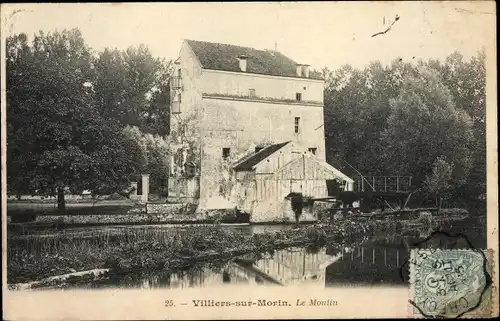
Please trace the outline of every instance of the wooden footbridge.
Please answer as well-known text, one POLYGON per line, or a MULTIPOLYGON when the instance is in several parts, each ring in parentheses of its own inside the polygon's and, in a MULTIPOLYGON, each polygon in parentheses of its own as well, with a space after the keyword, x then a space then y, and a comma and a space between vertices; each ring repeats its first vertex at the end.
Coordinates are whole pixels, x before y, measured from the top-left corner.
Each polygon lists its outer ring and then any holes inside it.
POLYGON ((342 207, 331 209, 333 210, 359 210, 362 212, 372 212, 373 209, 378 208, 387 213, 404 211, 412 194, 412 176, 361 176, 354 182, 354 186, 352 191, 343 190, 340 186, 338 181, 327 181, 328 192, 329 196, 327 197, 313 199, 313 201, 334 202, 342 202, 342 207), (359 201, 360 207, 353 207, 352 205, 355 201, 359 201), (394 205, 397 205, 398 211, 394 210, 394 205))
POLYGON ((361 192, 367 192, 390 193, 403 193, 411 191, 412 181, 412 176, 361 176, 354 184, 354 191, 361 192))

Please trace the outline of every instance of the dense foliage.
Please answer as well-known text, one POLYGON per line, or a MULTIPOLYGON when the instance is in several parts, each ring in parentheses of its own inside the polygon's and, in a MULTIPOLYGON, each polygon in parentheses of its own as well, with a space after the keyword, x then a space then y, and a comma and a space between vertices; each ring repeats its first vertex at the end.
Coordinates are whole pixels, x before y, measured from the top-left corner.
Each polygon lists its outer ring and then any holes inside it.
POLYGON ((130 48, 123 52, 107 49, 97 55, 87 46, 79 31, 75 29, 45 34, 41 32, 35 36, 30 44, 25 33, 8 37, 6 46, 7 80, 7 128, 8 186, 10 191, 17 194, 38 192, 53 194, 55 190, 67 187, 74 192, 80 192, 84 189, 89 189, 96 193, 119 191, 128 186, 131 175, 143 170, 144 149, 137 141, 124 134, 124 127, 128 125, 138 126, 141 130, 155 134, 165 135, 168 128, 169 93, 168 86, 170 63, 153 57, 146 47, 130 48))
POLYGON ((140 173, 150 173, 150 189, 155 192, 164 196, 166 193, 169 170, 169 160, 170 150, 167 141, 159 135, 155 135, 147 133, 143 133, 137 126, 126 126, 123 130, 124 135, 138 145, 140 149, 141 161, 140 173))
POLYGON ((361 71, 346 64, 334 72, 324 68, 323 73, 326 80, 325 95, 325 128, 328 160, 353 177, 360 176, 352 167, 364 175, 412 175, 415 187, 421 187, 435 197, 436 190, 432 191, 424 184, 433 182, 435 186, 451 186, 447 191, 451 197, 476 199, 486 193, 485 158, 486 154, 485 127, 485 51, 481 51, 467 62, 460 53, 454 53, 441 62, 437 60, 406 62, 396 58, 389 66, 384 66, 379 62, 373 62, 361 71), (447 182, 435 181, 448 176, 437 172, 444 167, 441 163, 446 159, 452 170, 447 182))

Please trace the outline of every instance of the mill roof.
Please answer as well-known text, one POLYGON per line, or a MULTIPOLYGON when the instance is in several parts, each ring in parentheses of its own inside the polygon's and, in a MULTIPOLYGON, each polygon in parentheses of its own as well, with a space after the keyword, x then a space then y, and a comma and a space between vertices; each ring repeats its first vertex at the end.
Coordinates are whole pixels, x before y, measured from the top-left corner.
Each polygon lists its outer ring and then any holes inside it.
POLYGON ((268 146, 249 156, 249 157, 238 163, 233 167, 234 170, 238 171, 249 171, 253 169, 253 167, 271 155, 279 150, 291 141, 287 141, 282 143, 274 144, 268 146))
MULTIPOLYGON (((247 56, 247 73, 251 73, 290 77, 305 78, 296 75, 296 69, 297 63, 291 59, 277 51, 265 50, 260 50, 252 48, 227 44, 216 43, 194 40, 186 40, 204 69, 240 72, 238 57, 247 56)), ((310 71, 309 79, 322 79, 320 74, 310 71)))

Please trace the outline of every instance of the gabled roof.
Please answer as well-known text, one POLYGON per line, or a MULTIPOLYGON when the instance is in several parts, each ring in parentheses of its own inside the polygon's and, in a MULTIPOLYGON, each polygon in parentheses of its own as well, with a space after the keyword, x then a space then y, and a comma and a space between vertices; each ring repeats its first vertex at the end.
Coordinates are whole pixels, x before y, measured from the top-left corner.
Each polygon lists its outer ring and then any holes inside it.
POLYGON ((238 163, 233 167, 234 170, 239 171, 249 171, 253 169, 253 167, 271 155, 279 150, 291 141, 287 141, 282 143, 270 145, 264 148, 257 152, 250 155, 249 157, 238 163))
POLYGON ((330 179, 332 174, 336 178, 340 178, 350 183, 354 183, 354 180, 326 162, 319 159, 311 153, 303 153, 302 157, 298 157, 294 159, 277 170, 276 173, 284 171, 291 165, 298 162, 303 162, 305 158, 317 164, 326 170, 331 175, 325 175, 325 179, 330 179))
MULTIPOLYGON (((305 78, 296 76, 296 69, 297 63, 284 55, 276 51, 264 50, 260 50, 252 48, 233 45, 191 40, 186 40, 204 69, 218 70, 240 72, 238 57, 243 55, 247 57, 247 67, 246 72, 251 73, 290 77, 305 78)), ((320 75, 310 72, 309 79, 322 79, 320 75)))

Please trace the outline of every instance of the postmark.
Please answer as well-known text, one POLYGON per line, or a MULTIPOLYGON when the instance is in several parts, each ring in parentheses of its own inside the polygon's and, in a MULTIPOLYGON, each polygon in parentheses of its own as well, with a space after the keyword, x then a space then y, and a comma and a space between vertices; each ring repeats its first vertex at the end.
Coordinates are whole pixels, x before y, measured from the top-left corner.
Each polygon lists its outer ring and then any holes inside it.
POLYGON ((410 293, 411 315, 436 318, 451 317, 455 318, 466 315, 489 315, 491 311, 491 279, 488 266, 488 252, 474 249, 449 249, 422 248, 411 250, 409 263, 410 271, 410 293))

